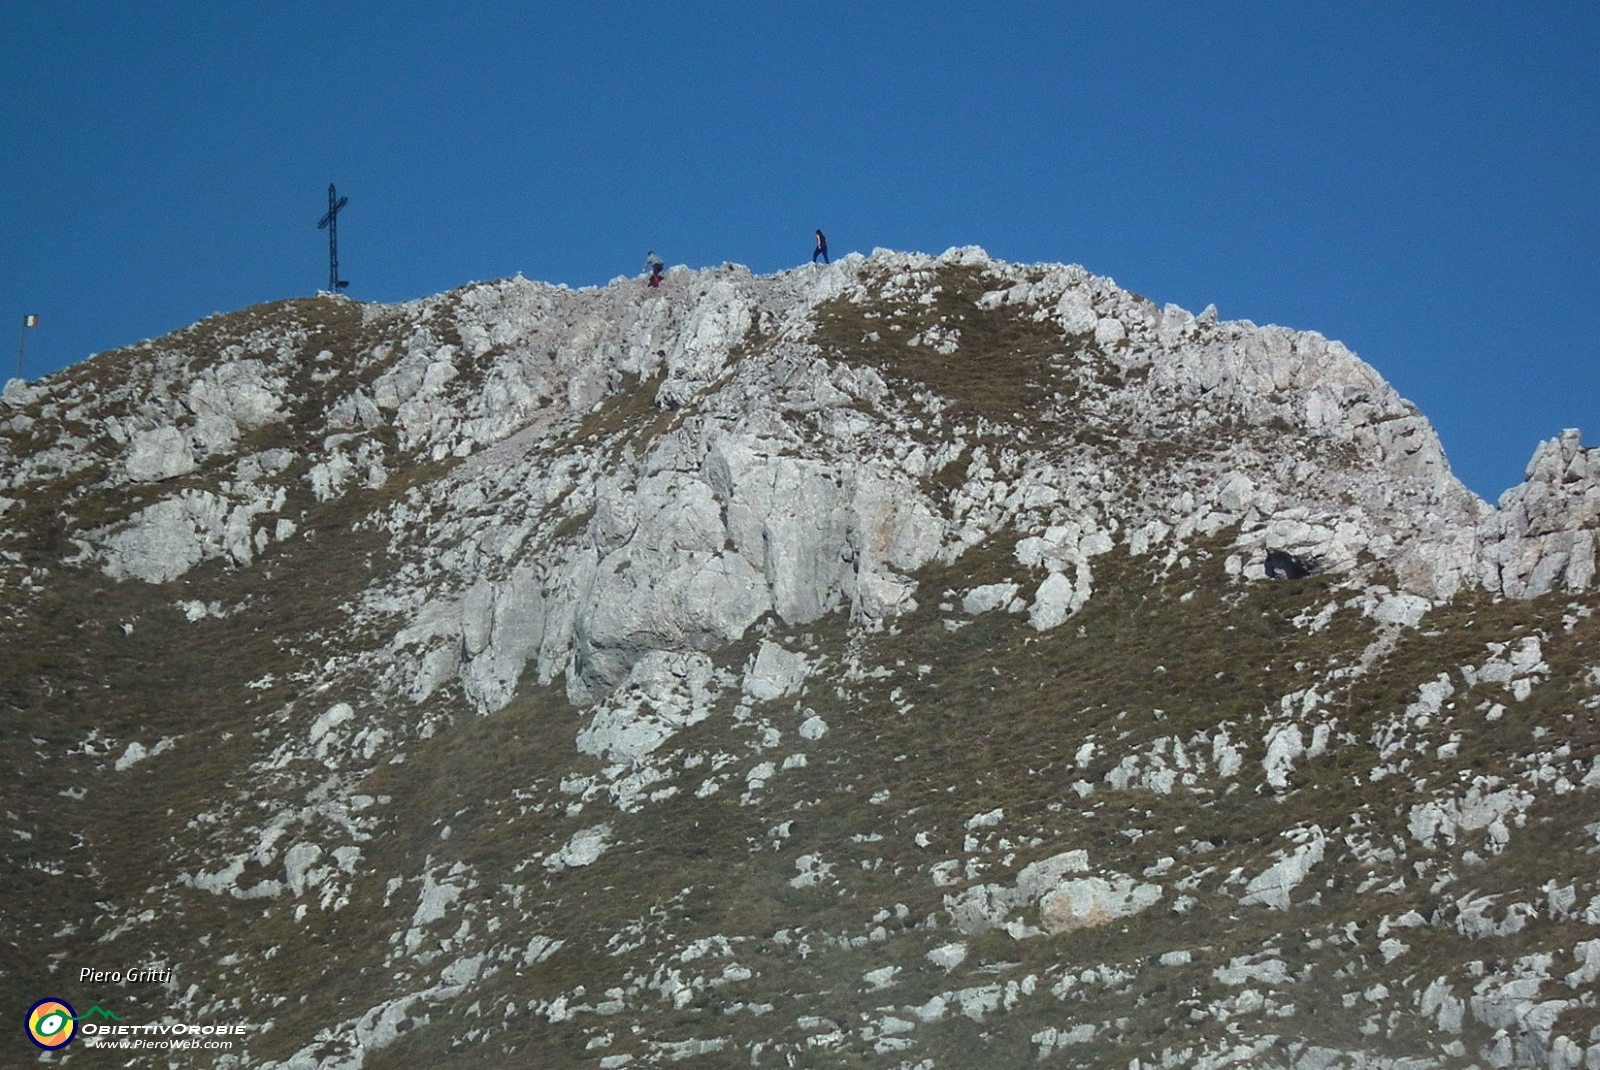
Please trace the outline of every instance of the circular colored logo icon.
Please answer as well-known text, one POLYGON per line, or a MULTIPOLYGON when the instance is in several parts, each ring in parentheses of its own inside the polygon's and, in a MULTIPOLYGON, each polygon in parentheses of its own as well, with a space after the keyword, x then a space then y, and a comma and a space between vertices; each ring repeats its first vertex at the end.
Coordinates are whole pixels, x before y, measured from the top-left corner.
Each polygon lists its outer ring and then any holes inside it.
POLYGON ((75 1013, 69 1004, 59 999, 45 998, 34 1004, 27 1014, 27 1024, 29 1037, 36 1046, 48 1050, 64 1048, 73 1038, 76 1032, 75 1013))

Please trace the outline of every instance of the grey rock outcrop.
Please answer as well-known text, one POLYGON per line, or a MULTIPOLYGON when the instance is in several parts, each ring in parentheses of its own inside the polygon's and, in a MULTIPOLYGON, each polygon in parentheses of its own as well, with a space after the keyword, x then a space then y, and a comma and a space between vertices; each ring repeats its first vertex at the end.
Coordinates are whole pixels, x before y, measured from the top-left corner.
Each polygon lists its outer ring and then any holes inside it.
POLYGON ((1585 590, 1594 582, 1596 563, 1596 539, 1600 529, 1600 455, 1581 446, 1579 431, 1569 430, 1539 445, 1527 467, 1524 482, 1502 494, 1498 510, 1481 524, 1481 576, 1484 586, 1513 598, 1536 597, 1556 589, 1585 590))

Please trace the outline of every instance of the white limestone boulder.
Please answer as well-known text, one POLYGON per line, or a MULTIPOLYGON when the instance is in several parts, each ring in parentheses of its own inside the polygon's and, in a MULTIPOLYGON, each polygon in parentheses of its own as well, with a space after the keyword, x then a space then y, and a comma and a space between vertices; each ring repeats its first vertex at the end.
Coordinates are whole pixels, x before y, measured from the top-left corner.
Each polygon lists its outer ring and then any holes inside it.
POLYGON ((1163 896, 1160 885, 1139 882, 1128 876, 1114 874, 1111 880, 1094 876, 1064 881, 1041 899, 1039 906, 1040 925, 1044 932, 1053 935, 1102 926, 1139 913, 1156 903, 1163 896))
POLYGON ((193 449, 185 435, 174 426, 166 426, 136 433, 131 440, 125 464, 127 478, 136 482, 159 482, 189 473, 197 467, 193 449))

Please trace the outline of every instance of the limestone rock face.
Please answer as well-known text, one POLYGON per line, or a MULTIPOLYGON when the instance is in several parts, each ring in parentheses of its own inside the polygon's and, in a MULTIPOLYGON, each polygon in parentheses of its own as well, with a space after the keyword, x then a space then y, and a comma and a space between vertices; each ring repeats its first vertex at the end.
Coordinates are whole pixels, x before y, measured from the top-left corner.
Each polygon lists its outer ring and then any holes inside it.
POLYGON ((190 444, 175 427, 164 427, 136 434, 133 438, 126 464, 128 478, 135 481, 161 481, 193 471, 196 464, 190 444))
MULTIPOLYGON (((165 583, 216 557, 243 566, 304 523, 285 495, 308 486, 319 503, 387 484, 397 460, 375 431, 391 427, 400 451, 429 460, 468 457, 448 485, 447 516, 493 500, 526 518, 518 523, 447 520, 440 532, 460 548, 441 557, 464 615, 453 651, 425 649, 408 690, 427 695, 453 674, 485 709, 504 705, 529 662, 543 681, 564 672, 574 702, 606 695, 648 651, 710 650, 738 639, 765 614, 799 625, 835 612, 883 622, 919 604, 912 572, 1008 530, 1017 533, 1014 603, 1040 631, 1060 627, 1094 598, 1094 558, 1117 547, 1176 561, 1189 541, 1230 530, 1241 578, 1269 547, 1316 559, 1339 572, 1382 561, 1413 594, 1438 601, 1473 583, 1518 598, 1592 583, 1600 488, 1575 432, 1540 447, 1523 483, 1492 512, 1451 478, 1432 428, 1368 366, 1321 336, 1159 309, 1076 267, 1016 268, 966 248, 937 259, 878 251, 823 272, 757 279, 737 267, 681 277, 683 297, 650 299, 622 287, 576 293, 514 279, 392 309, 337 307, 380 341, 358 356, 366 385, 345 386, 331 350, 293 357, 294 338, 251 337, 187 380, 179 363, 156 361, 125 390, 142 407, 107 424, 124 479, 158 484, 193 475, 286 418, 296 360, 326 389, 321 438, 239 459, 239 478, 203 491, 181 490, 86 535, 87 550, 109 574, 165 583), (967 446, 999 413, 929 438, 945 404, 907 378, 891 390, 881 367, 839 359, 830 318, 856 307, 929 307, 923 297, 981 278, 972 310, 1036 325, 1120 385, 1079 393, 1069 426, 1092 425, 1125 443, 1170 442, 1172 461, 1151 470, 1115 449, 967 446), (544 453, 553 438, 623 392, 652 391, 660 431, 620 465, 582 448, 560 459, 544 453), (582 520, 578 539, 536 554, 540 529, 582 520), (755 354, 741 353, 753 332, 766 340, 755 354)), ((912 362, 969 359, 972 325, 918 331, 912 362)), ((417 538, 403 508, 388 518, 398 544, 417 538)), ((36 397, 21 386, 7 395, 14 406, 36 397)))
POLYGON ((1600 455, 1581 446, 1579 431, 1567 430, 1558 437, 1541 443, 1526 469, 1526 481, 1502 494, 1497 511, 1482 523, 1481 580, 1486 587, 1512 597, 1536 597, 1559 588, 1583 591, 1594 582, 1596 563, 1596 534, 1600 529, 1600 455))
MULTIPOLYGON (((103 542, 105 572, 114 577, 131 577, 155 584, 174 579, 208 558, 221 557, 246 566, 273 537, 267 528, 253 526, 255 518, 283 501, 282 490, 270 497, 263 495, 236 503, 211 492, 191 490, 162 500, 137 512, 126 524, 99 534, 103 542)), ((271 530, 289 533, 294 522, 280 519, 289 528, 275 527, 271 530)))

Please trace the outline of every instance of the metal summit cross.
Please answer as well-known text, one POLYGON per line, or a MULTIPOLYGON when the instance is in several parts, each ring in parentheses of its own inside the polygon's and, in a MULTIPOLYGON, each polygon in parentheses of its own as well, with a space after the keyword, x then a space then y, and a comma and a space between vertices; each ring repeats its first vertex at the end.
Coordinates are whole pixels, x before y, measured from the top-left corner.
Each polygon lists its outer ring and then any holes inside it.
POLYGON ((328 190, 329 209, 327 213, 318 223, 318 229, 326 228, 329 232, 329 253, 330 259, 329 292, 337 292, 349 286, 348 281, 339 279, 337 247, 337 214, 348 202, 348 197, 338 198, 334 184, 330 183, 328 190))

